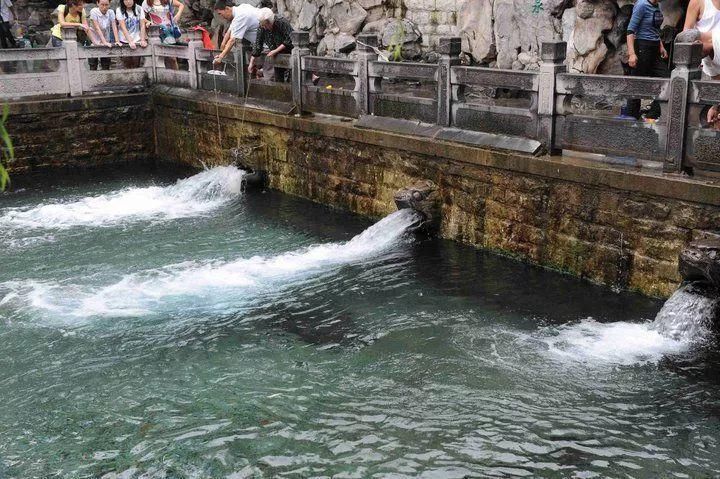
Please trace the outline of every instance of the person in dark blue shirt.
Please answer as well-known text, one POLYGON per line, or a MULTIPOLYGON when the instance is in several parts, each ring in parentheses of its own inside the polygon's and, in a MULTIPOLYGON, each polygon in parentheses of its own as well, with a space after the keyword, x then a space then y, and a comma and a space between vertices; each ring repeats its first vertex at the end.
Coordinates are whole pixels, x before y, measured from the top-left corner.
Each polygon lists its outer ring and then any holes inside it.
MULTIPOLYGON (((659 77, 666 76, 668 67, 664 60, 668 59, 668 54, 660 37, 660 27, 663 22, 663 15, 659 7, 659 0, 637 0, 633 8, 632 15, 627 30, 628 63, 631 76, 642 76, 659 77)), ((640 119, 640 99, 632 99, 627 102, 628 115, 640 119)), ((659 110, 659 104, 654 103, 655 108, 650 110, 659 110)), ((657 112, 655 118, 659 117, 659 111, 657 112)))

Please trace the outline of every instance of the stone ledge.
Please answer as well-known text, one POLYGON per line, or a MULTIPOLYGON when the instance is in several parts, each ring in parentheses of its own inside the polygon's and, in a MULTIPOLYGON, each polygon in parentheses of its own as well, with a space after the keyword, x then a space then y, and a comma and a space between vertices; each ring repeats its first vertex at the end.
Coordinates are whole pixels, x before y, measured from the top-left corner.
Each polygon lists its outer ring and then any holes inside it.
POLYGON ((54 113, 78 111, 93 109, 100 109, 135 106, 146 106, 150 100, 150 93, 147 91, 137 93, 132 93, 93 95, 89 95, 78 97, 57 97, 31 100, 23 100, 13 101, 8 103, 10 115, 18 115, 44 113, 54 113))
MULTIPOLYGON (((660 197, 709 205, 720 206, 720 183, 693 179, 671 174, 648 173, 615 169, 608 165, 560 157, 535 157, 515 152, 499 151, 389 132, 356 128, 353 122, 342 121, 339 117, 317 115, 313 117, 294 117, 248 108, 244 120, 250 123, 261 124, 323 136, 443 158, 470 164, 595 186, 606 187, 660 197)), ((216 116, 216 111, 221 117, 239 120, 243 118, 242 98, 223 95, 216 96, 203 91, 163 86, 157 86, 152 89, 152 100, 163 107, 200 113, 216 116)))

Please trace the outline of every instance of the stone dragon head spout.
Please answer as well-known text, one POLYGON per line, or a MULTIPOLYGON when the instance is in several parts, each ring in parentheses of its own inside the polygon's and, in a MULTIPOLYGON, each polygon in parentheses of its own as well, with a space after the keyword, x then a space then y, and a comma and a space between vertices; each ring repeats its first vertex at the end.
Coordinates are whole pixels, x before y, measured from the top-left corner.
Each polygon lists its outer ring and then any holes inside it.
POLYGON ((415 229, 427 232, 434 232, 439 228, 440 222, 440 196, 437 186, 432 181, 426 180, 421 180, 397 191, 394 195, 394 200, 398 209, 412 209, 418 212, 422 215, 422 220, 415 229))

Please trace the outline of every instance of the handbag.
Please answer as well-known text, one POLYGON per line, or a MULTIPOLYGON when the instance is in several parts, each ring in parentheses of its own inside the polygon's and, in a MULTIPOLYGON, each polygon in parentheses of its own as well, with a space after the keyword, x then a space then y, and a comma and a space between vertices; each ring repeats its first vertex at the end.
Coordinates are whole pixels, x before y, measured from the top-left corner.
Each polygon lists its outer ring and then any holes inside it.
POLYGON ((162 25, 161 38, 164 43, 168 43, 175 44, 176 40, 180 38, 182 34, 179 28, 174 22, 173 1, 175 0, 168 0, 168 5, 170 21, 169 25, 162 25))

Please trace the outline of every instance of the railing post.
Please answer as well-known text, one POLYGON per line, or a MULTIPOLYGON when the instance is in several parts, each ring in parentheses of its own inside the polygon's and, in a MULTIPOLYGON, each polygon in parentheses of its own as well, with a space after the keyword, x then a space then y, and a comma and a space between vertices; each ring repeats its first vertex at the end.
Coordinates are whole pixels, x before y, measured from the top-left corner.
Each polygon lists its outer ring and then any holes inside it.
POLYGON ((564 63, 566 56, 567 46, 566 42, 558 41, 552 42, 543 42, 541 46, 541 62, 538 86, 538 103, 537 107, 538 121, 537 139, 544 144, 549 154, 557 153, 559 151, 555 147, 555 108, 556 74, 566 72, 566 67, 564 63))
POLYGON ((663 172, 679 172, 682 168, 684 153, 684 143, 686 132, 688 97, 690 90, 690 81, 699 79, 701 75, 699 67, 702 57, 702 44, 678 43, 673 46, 675 67, 671 73, 670 80, 670 91, 668 108, 669 114, 667 122, 666 153, 663 165, 663 172))
POLYGON ((437 119, 437 124, 441 126, 450 126, 452 122, 452 103, 453 97, 452 78, 452 67, 460 64, 461 42, 461 37, 440 37, 439 40, 437 50, 440 55, 437 74, 437 100, 438 104, 437 119))
POLYGON ((160 32, 161 34, 161 27, 158 25, 152 25, 148 27, 148 48, 150 48, 151 54, 150 60, 151 64, 152 74, 152 79, 153 83, 157 83, 158 81, 157 69, 158 67, 160 57, 157 55, 155 50, 157 46, 161 45, 160 32))
POLYGON ((366 115, 370 113, 370 92, 369 63, 377 60, 378 56, 374 49, 378 47, 378 38, 376 34, 372 33, 364 33, 357 36, 357 58, 356 97, 356 102, 359 115, 366 115))
POLYGON ((187 47, 188 55, 188 65, 190 80, 190 88, 195 89, 199 88, 199 71, 196 56, 196 51, 203 49, 202 34, 200 31, 192 31, 187 32, 188 43, 187 47))
POLYGON ((291 53, 291 69, 292 91, 293 101, 295 108, 296 115, 301 115, 303 111, 302 93, 304 85, 307 79, 307 73, 302 70, 302 57, 306 56, 310 54, 309 43, 309 32, 296 30, 291 33, 291 38, 293 45, 293 49, 291 53))
POLYGON ((70 96, 78 96, 82 95, 82 77, 77 40, 77 32, 75 27, 62 27, 63 45, 66 55, 66 64, 70 96))
POLYGON ((236 41, 232 50, 236 70, 237 80, 237 94, 243 97, 245 97, 247 85, 246 79, 248 74, 245 62, 245 50, 242 41, 236 41))

